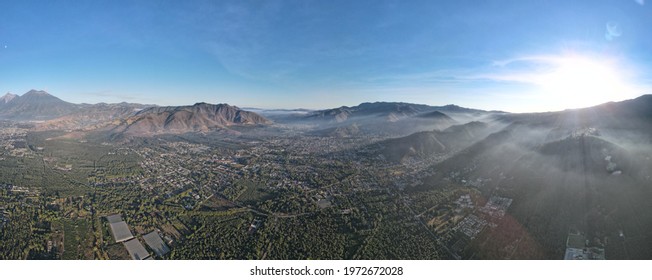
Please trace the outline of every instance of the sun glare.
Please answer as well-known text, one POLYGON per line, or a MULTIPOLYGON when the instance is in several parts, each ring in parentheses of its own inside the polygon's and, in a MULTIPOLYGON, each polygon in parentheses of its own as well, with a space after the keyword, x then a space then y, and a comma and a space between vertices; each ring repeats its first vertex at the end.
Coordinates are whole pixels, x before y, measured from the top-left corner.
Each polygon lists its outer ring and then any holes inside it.
POLYGON ((607 102, 620 100, 627 97, 632 94, 632 88, 624 81, 621 73, 619 73, 618 68, 608 62, 594 60, 584 57, 575 56, 559 58, 556 62, 550 72, 541 75, 538 83, 545 97, 553 99, 563 108, 578 108, 591 106, 607 102))

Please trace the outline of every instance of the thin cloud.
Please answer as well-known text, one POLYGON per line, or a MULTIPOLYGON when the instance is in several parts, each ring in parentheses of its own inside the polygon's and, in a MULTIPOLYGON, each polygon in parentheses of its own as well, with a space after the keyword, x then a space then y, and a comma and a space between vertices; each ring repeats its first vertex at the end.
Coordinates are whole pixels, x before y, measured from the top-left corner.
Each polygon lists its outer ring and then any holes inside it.
MULTIPOLYGON (((592 59, 586 57, 570 55, 532 55, 493 61, 487 65, 479 66, 474 68, 454 69, 443 69, 426 72, 389 76, 389 75, 371 78, 367 81, 372 82, 387 81, 398 82, 400 81, 413 83, 417 82, 426 83, 462 83, 485 82, 508 82, 540 85, 546 82, 547 76, 556 71, 573 60, 577 60, 580 63, 592 63, 592 59)), ((609 66, 613 62, 609 60, 600 60, 599 62, 609 66)), ((619 69, 615 65, 613 69, 619 69)))
MULTIPOLYGON (((646 93, 650 88, 650 83, 639 79, 633 79, 632 70, 613 58, 598 58, 573 54, 555 55, 542 54, 538 55, 523 56, 489 62, 472 68, 442 69, 426 72, 398 75, 388 75, 371 78, 366 81, 369 88, 381 92, 383 87, 394 92, 443 92, 464 94, 470 92, 480 93, 484 96, 490 93, 493 97, 498 93, 514 97, 546 100, 551 99, 559 100, 566 96, 581 94, 591 94, 592 99, 606 102, 616 98, 631 98, 646 93)), ((577 106, 575 103, 567 106, 577 106)))
POLYGON ((531 56, 526 56, 518 57, 502 60, 493 61, 492 64, 494 66, 503 67, 508 66, 511 64, 522 62, 531 63, 538 63, 549 64, 558 63, 561 61, 562 57, 551 55, 535 55, 531 56))

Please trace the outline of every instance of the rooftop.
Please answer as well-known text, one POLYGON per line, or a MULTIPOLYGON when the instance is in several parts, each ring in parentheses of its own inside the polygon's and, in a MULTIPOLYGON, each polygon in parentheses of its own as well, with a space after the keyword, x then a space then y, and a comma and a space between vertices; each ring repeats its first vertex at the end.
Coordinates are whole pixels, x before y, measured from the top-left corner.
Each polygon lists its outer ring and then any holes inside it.
POLYGON ((161 238, 156 231, 155 231, 143 236, 143 238, 146 243, 154 252, 155 253, 160 257, 164 255, 170 251, 168 247, 161 238))
POLYGON ((111 215, 106 217, 109 223, 116 223, 122 221, 123 221, 120 214, 114 214, 116 215, 111 215))
POLYGON ((129 229, 128 225, 123 221, 119 221, 121 222, 112 223, 110 224, 110 228, 112 232, 114 238, 116 242, 120 242, 128 240, 132 238, 133 238, 133 236, 129 229))
POLYGON ((141 260, 145 259, 149 257, 149 253, 145 248, 140 242, 139 240, 134 238, 126 242, 124 242, 124 244, 132 259, 137 260, 141 260))

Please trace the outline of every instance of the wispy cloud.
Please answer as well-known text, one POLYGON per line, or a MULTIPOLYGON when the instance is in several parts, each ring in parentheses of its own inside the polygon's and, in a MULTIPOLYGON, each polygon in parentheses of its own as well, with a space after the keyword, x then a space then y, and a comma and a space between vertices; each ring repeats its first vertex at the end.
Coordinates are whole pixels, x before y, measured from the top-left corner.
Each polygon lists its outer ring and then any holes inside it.
POLYGON ((519 101, 521 108, 527 108, 531 110, 552 110, 583 107, 610 101, 616 101, 635 97, 645 93, 652 88, 648 81, 633 78, 631 67, 616 58, 574 54, 539 54, 478 63, 473 67, 440 69, 413 73, 372 77, 366 80, 368 86, 372 91, 408 95, 435 95, 439 98, 453 95, 457 98, 464 96, 475 96, 469 102, 483 101, 500 104, 519 101))
POLYGON ((451 84, 459 84, 479 82, 518 83, 536 85, 540 85, 546 82, 550 75, 561 69, 571 68, 575 67, 578 69, 567 69, 568 71, 581 70, 592 70, 587 68, 593 66, 605 68, 610 66, 614 69, 619 69, 612 60, 601 60, 575 55, 550 55, 545 54, 539 55, 522 56, 482 63, 474 67, 440 69, 431 71, 406 74, 388 75, 367 78, 367 82, 417 83, 430 84, 434 83, 451 84))
POLYGON ((545 64, 558 63, 563 59, 563 57, 554 55, 532 55, 530 56, 523 56, 511 58, 503 60, 497 60, 492 62, 493 66, 505 67, 515 63, 525 62, 526 63, 541 63, 545 64))

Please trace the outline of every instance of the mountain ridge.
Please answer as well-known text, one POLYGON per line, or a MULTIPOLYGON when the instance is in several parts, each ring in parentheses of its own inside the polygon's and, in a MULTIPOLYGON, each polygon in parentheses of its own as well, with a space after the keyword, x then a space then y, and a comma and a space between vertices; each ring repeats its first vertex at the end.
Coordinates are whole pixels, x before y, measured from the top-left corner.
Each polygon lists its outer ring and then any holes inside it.
MULTIPOLYGON (((31 90, 20 96, 15 96, 13 97, 1 107, 0 117, 7 119, 22 120, 45 120, 65 115, 71 113, 80 106, 78 105, 64 101, 44 91, 35 90, 31 90)), ((8 97, 6 94, 3 98, 8 97)))
POLYGON ((353 118, 380 116, 391 122, 393 122, 407 117, 411 117, 434 111, 438 111, 442 113, 474 114, 487 113, 487 111, 480 110, 461 107, 456 105, 434 106, 429 105, 400 102, 363 102, 356 106, 343 106, 335 108, 320 110, 316 110, 304 116, 305 119, 314 120, 319 120, 334 123, 341 123, 349 120, 353 118))
POLYGON ((112 133, 120 135, 135 136, 165 134, 180 134, 194 132, 207 132, 212 130, 225 129, 229 127, 238 125, 242 126, 263 125, 267 125, 273 122, 255 113, 243 110, 237 107, 222 103, 220 104, 212 104, 201 102, 193 105, 183 106, 150 107, 142 110, 127 118, 115 121, 109 128, 112 133))
POLYGON ((9 92, 7 92, 4 96, 0 97, 0 106, 1 106, 8 103, 16 97, 18 96, 9 92))

